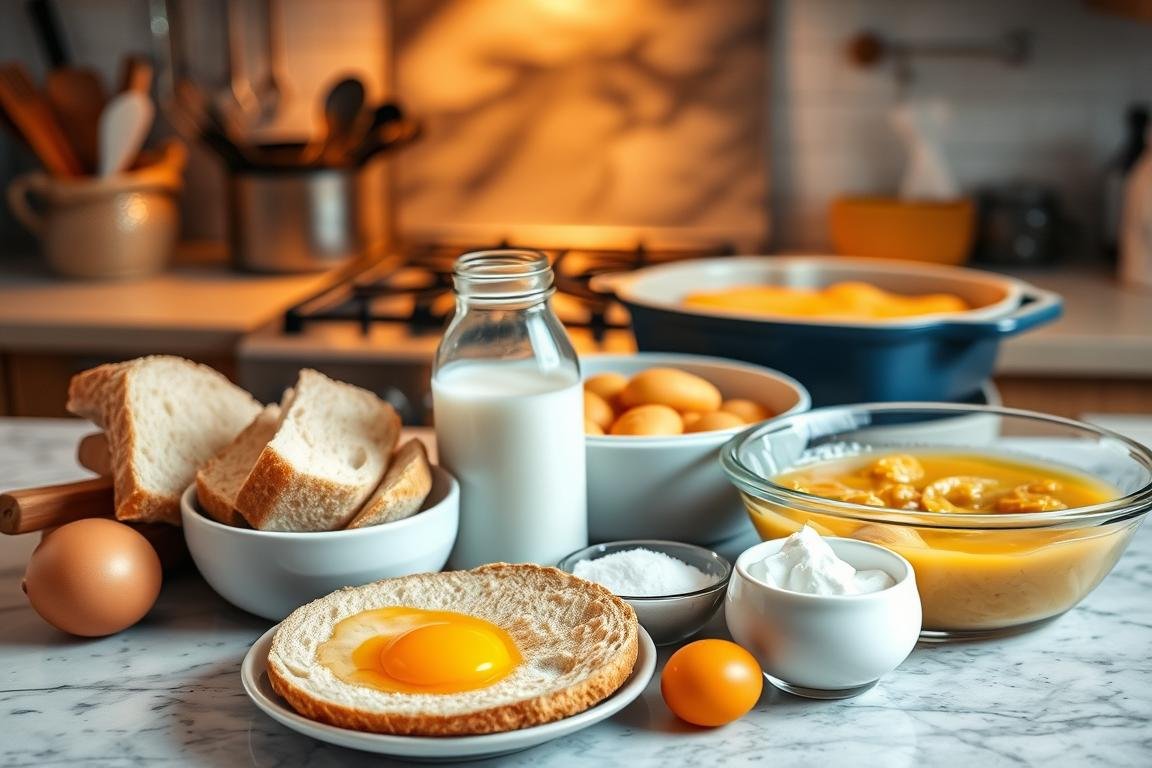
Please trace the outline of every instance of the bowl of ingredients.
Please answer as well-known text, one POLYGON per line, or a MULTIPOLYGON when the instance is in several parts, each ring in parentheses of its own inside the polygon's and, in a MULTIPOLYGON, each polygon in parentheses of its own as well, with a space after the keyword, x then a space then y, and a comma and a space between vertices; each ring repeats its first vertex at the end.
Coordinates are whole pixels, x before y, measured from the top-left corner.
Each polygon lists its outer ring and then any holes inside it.
POLYGON ((807 525, 792 535, 753 546, 738 557, 725 599, 725 617, 733 638, 755 656, 769 680, 784 691, 811 698, 828 699, 849 698, 870 689, 884 675, 899 667, 915 646, 921 627, 921 607, 912 566, 901 556, 881 546, 857 540, 822 537, 807 525))
POLYGON ((807 410, 810 398, 803 386, 786 375, 754 365, 706 356, 642 353, 633 355, 599 355, 580 358, 585 387, 587 489, 589 538, 594 542, 654 537, 700 544, 716 543, 746 531, 748 523, 738 495, 727 481, 716 459, 719 448, 741 429, 768 418, 807 410))
POLYGON ((741 494, 754 526, 764 540, 786 537, 807 523, 821 535, 874 542, 901 554, 914 566, 923 609, 923 640, 943 640, 988 637, 1028 630, 1061 615, 1085 598, 1109 574, 1152 504, 1152 450, 1119 435, 1079 422, 1039 413, 998 407, 897 402, 821 408, 761 425, 737 435, 721 450, 721 464, 741 494), (950 422, 979 416, 981 428, 957 434, 950 422))
POLYGON ((1058 295, 1006 276, 962 268, 900 261, 836 257, 775 257, 749 256, 676 262, 598 277, 594 287, 614 295, 629 309, 637 344, 641 351, 703 353, 755 363, 783 371, 805 383, 816 405, 880 401, 962 401, 972 397, 992 374, 1000 341, 1057 319, 1062 307, 1058 295))
POLYGON ((330 531, 287 531, 259 530, 221 522, 208 517, 198 500, 196 485, 190 486, 181 499, 183 529, 192 559, 209 585, 227 601, 246 611, 273 620, 281 620, 299 606, 342 587, 359 585, 385 578, 440 570, 446 563, 456 537, 459 515, 459 488, 456 480, 441 467, 431 466, 431 487, 416 513, 394 521, 330 531))
POLYGON ((561 560, 557 567, 578 577, 601 584, 632 606, 641 625, 648 631, 656 645, 667 645, 683 641, 697 632, 713 617, 722 602, 733 567, 725 558, 706 548, 679 542, 655 540, 632 540, 598 544, 572 553, 561 560))

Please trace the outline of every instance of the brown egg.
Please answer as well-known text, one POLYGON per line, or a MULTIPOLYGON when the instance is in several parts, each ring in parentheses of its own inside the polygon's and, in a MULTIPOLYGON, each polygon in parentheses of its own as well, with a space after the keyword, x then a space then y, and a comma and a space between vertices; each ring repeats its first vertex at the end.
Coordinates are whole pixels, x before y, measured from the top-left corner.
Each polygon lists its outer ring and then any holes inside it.
POLYGON ((699 412, 689 411, 681 414, 683 424, 686 432, 691 431, 689 428, 705 414, 699 412))
POLYGON ((81 519, 60 527, 44 538, 32 554, 26 570, 23 587, 33 608, 46 621, 61 630, 75 635, 93 637, 112 634, 135 624, 151 609, 160 591, 161 565, 155 551, 145 538, 127 525, 104 518, 81 519))
POLYGON ((594 423, 603 430, 610 427, 615 418, 615 414, 609 403, 596 393, 585 390, 584 395, 584 415, 585 421, 594 423))
POLYGON ((737 398, 724 401, 718 410, 736 415, 746 423, 751 424, 765 420, 775 415, 772 410, 761 403, 747 399, 737 398))
POLYGON ((585 390, 596 394, 608 403, 613 403, 628 383, 628 378, 623 374, 612 372, 608 372, 589 377, 584 383, 585 390))
POLYGON ((584 423, 585 435, 604 435, 605 433, 603 428, 597 423, 585 418, 584 423))
POLYGON ((722 395, 715 386, 703 378, 681 370, 668 368, 651 368, 633 376, 619 396, 622 406, 630 408, 640 405, 655 404, 665 405, 681 412, 709 412, 717 410, 722 402, 722 395))
POLYGON ((649 436, 682 434, 683 430, 683 423, 678 413, 668 406, 656 404, 638 406, 623 413, 612 425, 610 432, 614 435, 649 436))
POLYGON ((727 429, 744 426, 745 422, 736 415, 723 411, 715 411, 715 412, 703 414, 690 424, 686 424, 685 432, 693 433, 727 429))

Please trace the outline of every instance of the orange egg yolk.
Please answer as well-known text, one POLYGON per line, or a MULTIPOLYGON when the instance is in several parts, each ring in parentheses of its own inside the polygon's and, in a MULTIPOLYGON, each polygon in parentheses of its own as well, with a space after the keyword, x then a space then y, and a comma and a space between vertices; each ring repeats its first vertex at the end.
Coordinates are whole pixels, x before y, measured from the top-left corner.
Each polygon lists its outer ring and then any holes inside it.
POLYGON ((330 639, 318 648, 317 659, 345 682, 391 692, 448 694, 474 690, 488 686, 507 676, 522 660, 514 640, 505 630, 483 619, 459 613, 403 607, 389 607, 355 614, 337 624, 330 639))

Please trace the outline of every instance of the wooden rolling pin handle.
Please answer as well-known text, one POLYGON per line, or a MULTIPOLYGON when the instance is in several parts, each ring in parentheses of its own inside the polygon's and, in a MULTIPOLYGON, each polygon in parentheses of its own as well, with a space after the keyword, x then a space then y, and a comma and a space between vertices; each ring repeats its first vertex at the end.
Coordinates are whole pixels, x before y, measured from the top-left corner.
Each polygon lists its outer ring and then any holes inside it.
POLYGON ((109 446, 105 433, 97 432, 84 436, 78 445, 77 452, 77 461, 83 467, 101 476, 111 476, 113 472, 109 446))
POLYGON ((89 517, 111 517, 114 513, 112 478, 100 477, 71 483, 18 490, 0 495, 0 533, 14 535, 36 531, 89 517))

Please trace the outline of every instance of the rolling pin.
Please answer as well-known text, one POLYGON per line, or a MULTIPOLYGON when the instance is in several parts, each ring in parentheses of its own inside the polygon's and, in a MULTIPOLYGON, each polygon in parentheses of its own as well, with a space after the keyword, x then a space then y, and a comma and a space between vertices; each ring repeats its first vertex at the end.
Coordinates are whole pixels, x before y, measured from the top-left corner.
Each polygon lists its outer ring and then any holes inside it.
POLYGON ((111 477, 99 477, 70 483, 16 490, 0 495, 0 533, 16 535, 58 526, 87 517, 112 517, 114 513, 114 501, 111 477))
POLYGON ((110 451, 106 436, 102 431, 84 436, 77 447, 77 462, 83 467, 102 477, 109 477, 113 474, 110 451))

